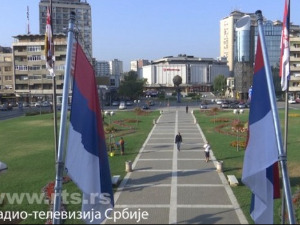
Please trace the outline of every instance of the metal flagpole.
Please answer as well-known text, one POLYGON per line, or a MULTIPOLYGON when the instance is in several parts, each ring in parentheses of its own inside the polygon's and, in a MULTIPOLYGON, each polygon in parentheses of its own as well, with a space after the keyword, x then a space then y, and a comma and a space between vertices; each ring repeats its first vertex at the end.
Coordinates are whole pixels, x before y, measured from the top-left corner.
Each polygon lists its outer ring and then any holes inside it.
MULTIPOLYGON (((289 81, 287 81, 287 88, 285 92, 285 119, 284 136, 284 153, 286 156, 287 158, 287 151, 288 133, 288 114, 289 110, 288 99, 288 95, 289 81)), ((283 195, 282 198, 282 209, 281 213, 282 219, 282 224, 286 224, 285 223, 286 202, 285 195, 283 195)))
MULTIPOLYGON (((287 87, 285 91, 285 117, 284 136, 284 150, 287 157, 287 152, 288 134, 288 118, 289 108, 288 99, 289 85, 289 81, 287 78, 286 83, 287 81, 287 87)), ((282 224, 285 224, 286 205, 286 200, 284 194, 282 197, 282 209, 281 213, 282 219, 282 224)), ((288 13, 290 13, 290 1, 288 0, 288 13)), ((289 18, 288 21, 287 22, 288 26, 288 30, 287 34, 288 36, 290 32, 289 30, 289 18)), ((281 74, 281 76, 285 76, 285 74, 281 74)), ((289 17, 290 19, 290 15, 288 15, 288 19, 289 17)), ((290 73, 290 69, 289 67, 289 71, 290 73)), ((287 50, 290 51, 290 49, 287 50)), ((289 53, 288 56, 290 55, 289 53)), ((281 57, 283 57, 282 55, 281 57)), ((280 66, 282 66, 281 64, 280 66)))
POLYGON ((75 17, 75 12, 71 12, 69 25, 68 32, 67 52, 66 55, 66 64, 64 78, 63 93, 61 113, 60 128, 59 142, 58 149, 58 154, 56 164, 56 169, 55 192, 54 200, 53 215, 53 224, 60 224, 61 214, 60 215, 61 204, 61 200, 62 184, 64 168, 64 156, 65 136, 66 132, 67 114, 67 109, 69 89, 69 84, 71 69, 72 56, 73 42, 73 36, 75 17), (56 217, 57 213, 60 216, 56 217))
MULTIPOLYGON (((53 47, 53 51, 51 51, 52 54, 51 58, 52 64, 52 68, 53 70, 51 76, 52 74, 53 84, 52 82, 53 90, 53 104, 54 122, 54 133, 55 151, 55 160, 56 162, 58 152, 58 148, 57 133, 57 101, 56 82, 56 77, 54 69, 55 63, 54 54, 54 50, 55 46, 54 45, 53 47)), ((53 32, 52 15, 52 0, 50 0, 50 18, 51 28, 52 40, 53 46, 54 44, 54 36, 53 32)))
POLYGON ((280 126, 276 103, 274 93, 274 88, 272 75, 270 69, 268 55, 265 44, 265 39, 264 37, 262 21, 263 21, 262 13, 259 9, 256 13, 258 26, 259 37, 261 42, 264 63, 265 67, 266 77, 268 88, 269 95, 275 128, 276 138, 277 145, 279 153, 279 161, 281 165, 283 184, 284 192, 287 204, 289 218, 290 224, 295 224, 295 217, 294 212, 291 195, 291 191, 289 179, 286 162, 287 158, 283 148, 281 131, 280 126))

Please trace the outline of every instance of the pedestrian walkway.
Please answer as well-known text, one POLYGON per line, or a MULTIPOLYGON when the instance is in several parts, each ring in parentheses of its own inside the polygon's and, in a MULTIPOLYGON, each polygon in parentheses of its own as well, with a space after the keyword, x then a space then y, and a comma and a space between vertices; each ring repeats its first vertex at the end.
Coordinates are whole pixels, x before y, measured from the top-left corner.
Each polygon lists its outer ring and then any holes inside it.
MULTIPOLYGON (((192 113, 186 113, 185 107, 168 108, 160 117, 150 133, 133 164, 133 172, 128 173, 120 185, 115 195, 115 211, 121 212, 125 209, 126 212, 140 214, 148 215, 146 220, 142 218, 139 222, 143 224, 198 224, 202 223, 207 224, 245 224, 247 221, 240 209, 229 185, 225 178, 224 174, 216 172, 216 161, 211 151, 212 161, 205 163, 205 156, 203 147, 205 140, 204 136, 192 113), (177 151, 175 141, 175 135, 179 132, 181 133, 183 141, 181 147, 181 152, 177 151)), ((131 218, 125 218, 126 216, 115 221, 107 220, 106 223, 134 224, 138 222, 138 217, 131 218)))

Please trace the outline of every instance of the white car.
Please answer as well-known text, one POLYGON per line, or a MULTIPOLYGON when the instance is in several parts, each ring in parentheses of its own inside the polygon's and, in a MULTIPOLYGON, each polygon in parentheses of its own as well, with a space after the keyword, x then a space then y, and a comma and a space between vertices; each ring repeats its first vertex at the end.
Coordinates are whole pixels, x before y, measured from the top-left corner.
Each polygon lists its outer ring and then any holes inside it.
POLYGON ((292 104, 296 104, 296 101, 294 99, 290 99, 289 101, 288 99, 288 103, 292 104))
POLYGON ((122 110, 127 108, 125 102, 121 102, 119 106, 119 109, 122 110))

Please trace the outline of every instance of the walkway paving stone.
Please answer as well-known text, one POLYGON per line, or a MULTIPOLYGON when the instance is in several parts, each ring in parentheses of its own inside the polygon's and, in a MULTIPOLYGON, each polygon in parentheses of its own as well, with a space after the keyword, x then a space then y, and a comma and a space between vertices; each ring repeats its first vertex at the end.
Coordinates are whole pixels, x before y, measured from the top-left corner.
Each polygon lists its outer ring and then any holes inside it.
POLYGON ((247 221, 239 207, 230 187, 223 173, 216 172, 216 160, 212 152, 212 160, 206 163, 205 159, 203 146, 206 140, 200 127, 195 122, 194 114, 185 112, 185 107, 174 107, 164 111, 153 128, 133 164, 133 172, 127 174, 120 186, 115 194, 115 206, 114 211, 122 213, 123 210, 137 214, 147 213, 147 218, 126 218, 121 218, 114 221, 110 218, 105 222, 108 224, 182 224, 245 224, 247 221), (176 145, 174 142, 175 136, 179 131, 183 138, 183 142, 181 146, 181 151, 177 151, 176 145))

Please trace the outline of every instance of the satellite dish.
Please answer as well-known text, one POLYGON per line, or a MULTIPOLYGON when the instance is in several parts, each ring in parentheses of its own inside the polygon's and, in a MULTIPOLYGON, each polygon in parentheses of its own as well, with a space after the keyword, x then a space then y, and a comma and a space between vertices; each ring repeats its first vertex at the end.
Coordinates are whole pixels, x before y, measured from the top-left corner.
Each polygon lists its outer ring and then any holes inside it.
POLYGON ((249 15, 245 15, 247 16, 244 16, 237 21, 236 24, 236 29, 239 30, 250 30, 250 22, 251 20, 249 15))

